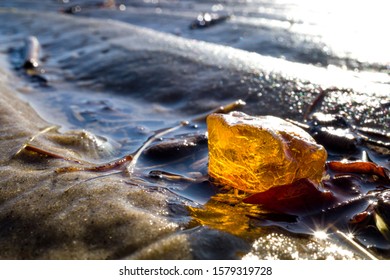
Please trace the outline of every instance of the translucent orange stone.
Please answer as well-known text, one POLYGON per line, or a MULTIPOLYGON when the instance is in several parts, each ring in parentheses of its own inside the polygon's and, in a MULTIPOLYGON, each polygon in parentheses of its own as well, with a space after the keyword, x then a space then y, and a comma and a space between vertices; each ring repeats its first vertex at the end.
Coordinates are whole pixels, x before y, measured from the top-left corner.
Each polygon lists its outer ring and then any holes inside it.
POLYGON ((240 112, 232 112, 228 114, 212 114, 207 118, 209 154, 209 174, 213 181, 218 184, 231 187, 251 193, 256 193, 268 190, 274 186, 289 184, 299 179, 306 178, 318 183, 323 175, 327 152, 321 145, 317 144, 311 136, 302 129, 288 122, 274 116, 261 116, 253 117, 240 112))

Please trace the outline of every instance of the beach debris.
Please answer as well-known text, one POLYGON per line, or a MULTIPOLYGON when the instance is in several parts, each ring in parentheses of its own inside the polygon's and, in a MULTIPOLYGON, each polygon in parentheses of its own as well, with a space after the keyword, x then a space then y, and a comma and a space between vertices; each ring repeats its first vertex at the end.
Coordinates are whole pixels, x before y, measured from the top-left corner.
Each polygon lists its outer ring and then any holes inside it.
POLYGON ((324 146, 328 152, 345 153, 345 152, 352 153, 357 151, 359 146, 363 145, 368 145, 372 148, 377 150, 381 148, 385 150, 390 148, 390 133, 385 131, 373 128, 357 126, 352 124, 343 115, 325 114, 321 112, 317 112, 310 115, 310 117, 303 123, 288 119, 288 121, 306 130, 316 141, 318 143, 324 146))
POLYGON ((216 13, 211 13, 206 12, 198 14, 197 18, 191 23, 189 28, 192 29, 206 28, 225 21, 231 16, 227 15, 220 15, 216 13))
POLYGON ((27 70, 31 69, 35 69, 39 67, 39 62, 40 44, 36 36, 28 36, 25 40, 25 44, 23 54, 23 68, 27 70))
POLYGON ((90 3, 76 4, 74 4, 65 8, 61 10, 63 13, 70 14, 76 14, 86 10, 99 9, 114 9, 118 8, 118 9, 122 10, 126 9, 124 4, 117 5, 115 0, 106 0, 104 1, 98 1, 90 3))

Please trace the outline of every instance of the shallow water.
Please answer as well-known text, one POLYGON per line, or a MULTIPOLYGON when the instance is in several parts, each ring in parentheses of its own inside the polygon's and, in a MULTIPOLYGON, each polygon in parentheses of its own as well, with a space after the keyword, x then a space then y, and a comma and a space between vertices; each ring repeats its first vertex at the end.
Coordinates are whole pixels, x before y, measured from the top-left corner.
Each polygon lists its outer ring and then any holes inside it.
MULTIPOLYGON (((72 1, 68 2, 49 1, 1 1, 0 6, 17 10, 0 10, 4 23, 0 28, 1 51, 13 77, 14 86, 19 92, 19 97, 29 102, 46 121, 61 125, 61 132, 84 129, 98 135, 104 144, 95 162, 105 162, 133 152, 157 130, 173 126, 241 98, 248 104, 241 110, 251 114, 269 114, 302 121, 316 98, 325 88, 329 90, 315 110, 330 113, 342 114, 353 125, 375 128, 387 132, 390 123, 389 96, 390 85, 388 48, 381 11, 386 9, 376 7, 375 16, 368 17, 371 13, 358 17, 360 11, 344 25, 345 13, 329 4, 319 7, 303 2, 286 3, 269 1, 254 1, 243 3, 235 1, 214 2, 182 1, 117 1, 117 8, 102 7, 100 1, 72 1), (40 58, 44 72, 36 76, 27 74, 23 69, 18 69, 18 56, 23 48, 23 40, 30 35, 38 36, 42 49, 40 58), (212 12, 230 17, 207 28, 189 29, 199 12, 212 12), (80 11, 72 15, 63 15, 63 10, 80 4, 80 11), (372 44, 369 49, 362 44, 362 38, 372 44), (349 40, 340 40, 346 33, 349 40)), ((362 199, 345 207, 331 209, 324 214, 302 217, 294 222, 264 218, 255 210, 210 199, 218 190, 207 182, 197 183, 180 182, 148 176, 150 171, 157 170, 183 175, 207 172, 207 147, 201 143, 195 150, 184 157, 142 156, 137 166, 140 183, 153 189, 164 189, 179 196, 171 199, 169 217, 193 238, 193 246, 204 244, 193 252, 194 258, 242 257, 246 254, 260 258, 267 257, 256 247, 269 235, 276 239, 298 242, 289 232, 311 234, 317 220, 325 229, 336 216, 347 216, 336 226, 343 231, 349 230, 346 222, 350 217, 366 208, 369 201, 362 199), (226 242, 226 249, 212 253, 216 245, 208 244, 219 238, 226 242), (181 205, 189 206, 189 212, 183 212, 181 205)), ((374 247, 374 252, 380 257, 388 257, 388 243, 376 234, 364 233, 356 239, 367 247, 374 247)), ((330 159, 359 159, 363 149, 378 163, 389 168, 389 156, 364 147, 353 153, 330 153, 330 159)), ((191 122, 191 124, 164 136, 164 140, 190 134, 203 134, 206 129, 204 122, 191 122)), ((389 186, 380 182, 364 187, 364 192, 389 186)), ((291 258, 279 248, 274 249, 277 258, 291 258)), ((323 243, 317 250, 323 258, 330 256, 320 250, 328 245, 323 243)), ((310 240, 304 240, 305 246, 310 247, 310 240)), ((339 253, 338 258, 349 257, 339 253)), ((363 257, 355 252, 355 257, 363 257)), ((348 242, 341 240, 343 246, 348 242)))

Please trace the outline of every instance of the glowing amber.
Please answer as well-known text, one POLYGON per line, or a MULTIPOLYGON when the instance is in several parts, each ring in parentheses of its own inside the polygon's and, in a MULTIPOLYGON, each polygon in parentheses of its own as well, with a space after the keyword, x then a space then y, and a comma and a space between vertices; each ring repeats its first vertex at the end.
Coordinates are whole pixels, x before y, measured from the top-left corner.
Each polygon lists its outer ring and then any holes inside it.
POLYGON ((311 136, 300 128, 279 118, 271 116, 265 116, 253 117, 240 112, 232 112, 228 114, 212 114, 207 118, 209 154, 209 174, 213 181, 220 185, 227 186, 253 193, 265 191, 273 186, 289 184, 299 179, 308 178, 317 183, 321 180, 327 156, 326 150, 322 146, 317 144, 311 136))

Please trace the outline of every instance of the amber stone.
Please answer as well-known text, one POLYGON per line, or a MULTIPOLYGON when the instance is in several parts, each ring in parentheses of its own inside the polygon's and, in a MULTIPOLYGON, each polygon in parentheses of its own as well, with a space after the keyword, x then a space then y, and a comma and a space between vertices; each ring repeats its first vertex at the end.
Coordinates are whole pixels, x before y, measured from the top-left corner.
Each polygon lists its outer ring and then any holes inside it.
POLYGON ((212 114, 207 117, 209 156, 209 174, 213 182, 220 185, 231 187, 251 193, 256 193, 268 190, 274 186, 289 184, 297 180, 306 178, 318 183, 322 177, 327 156, 326 150, 313 139, 309 134, 299 127, 279 118, 271 116, 252 116, 239 112, 232 112, 228 114, 212 114))

